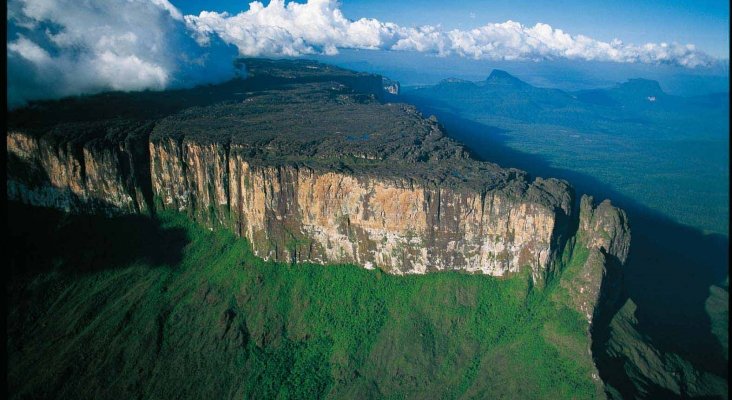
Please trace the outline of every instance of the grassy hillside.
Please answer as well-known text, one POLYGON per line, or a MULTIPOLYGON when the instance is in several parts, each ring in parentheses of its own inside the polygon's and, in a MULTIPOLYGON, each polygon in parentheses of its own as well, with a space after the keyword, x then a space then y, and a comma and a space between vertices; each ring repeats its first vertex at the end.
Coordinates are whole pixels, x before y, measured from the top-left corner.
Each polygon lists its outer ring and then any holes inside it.
POLYGON ((554 284, 543 290, 532 290, 526 275, 505 279, 450 273, 398 277, 349 265, 290 265, 265 262, 253 256, 247 242, 224 231, 209 232, 178 214, 161 214, 154 220, 141 217, 108 218, 71 216, 49 210, 10 205, 10 279, 6 285, 8 306, 8 387, 12 398, 324 398, 593 398, 598 396, 583 318, 561 304, 561 286, 554 284))

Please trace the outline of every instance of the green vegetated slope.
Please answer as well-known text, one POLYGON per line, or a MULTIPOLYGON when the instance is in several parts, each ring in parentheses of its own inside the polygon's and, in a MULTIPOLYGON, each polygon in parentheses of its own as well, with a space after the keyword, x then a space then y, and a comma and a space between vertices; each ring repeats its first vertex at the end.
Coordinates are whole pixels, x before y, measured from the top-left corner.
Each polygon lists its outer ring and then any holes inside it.
MULTIPOLYGON (((507 279, 452 273, 438 273, 419 276, 393 276, 348 265, 289 265, 263 261, 252 255, 248 242, 224 231, 207 231, 180 214, 164 213, 153 219, 142 217, 104 217, 77 216, 11 204, 9 215, 11 239, 10 269, 12 276, 8 283, 8 388, 13 398, 324 398, 594 398, 603 393, 591 377, 594 370, 588 350, 587 324, 581 315, 564 306, 562 287, 555 283, 542 290, 532 289, 527 273, 507 279)), ((581 266, 586 255, 576 253, 567 270, 581 266)))

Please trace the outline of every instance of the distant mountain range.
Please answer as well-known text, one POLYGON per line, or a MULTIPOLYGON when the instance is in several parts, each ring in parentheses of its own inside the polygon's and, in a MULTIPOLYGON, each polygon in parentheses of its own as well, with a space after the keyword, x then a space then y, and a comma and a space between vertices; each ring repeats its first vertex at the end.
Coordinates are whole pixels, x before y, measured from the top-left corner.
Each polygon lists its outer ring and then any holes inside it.
POLYGON ((675 96, 665 93, 657 81, 644 79, 632 79, 611 87, 577 91, 564 91, 559 89, 536 87, 502 70, 493 70, 486 80, 480 81, 470 81, 452 78, 445 79, 433 86, 402 88, 406 100, 454 110, 462 114, 503 117, 524 122, 562 124, 570 125, 574 128, 598 128, 598 120, 613 123, 645 123, 656 126, 672 128, 686 125, 691 118, 695 121, 704 120, 712 125, 704 131, 718 131, 724 115, 729 113, 729 101, 727 92, 690 97, 675 96))

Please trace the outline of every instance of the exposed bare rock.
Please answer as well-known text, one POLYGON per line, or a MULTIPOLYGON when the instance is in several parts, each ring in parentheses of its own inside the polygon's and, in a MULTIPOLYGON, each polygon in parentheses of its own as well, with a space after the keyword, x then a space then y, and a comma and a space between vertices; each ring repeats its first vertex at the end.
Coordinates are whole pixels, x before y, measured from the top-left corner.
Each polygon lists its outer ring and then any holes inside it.
POLYGON ((145 150, 150 124, 121 121, 106 121, 94 123, 62 124, 45 133, 34 134, 12 129, 6 136, 8 152, 8 197, 12 200, 17 200, 33 205, 48 206, 76 212, 132 213, 148 213, 150 205, 149 156, 145 150))
POLYGON ((579 224, 574 251, 583 251, 576 248, 582 246, 587 253, 586 259, 578 274, 568 281, 563 282, 569 291, 575 306, 591 323, 601 296, 611 296, 617 294, 621 269, 627 258, 630 247, 630 230, 627 217, 624 211, 613 206, 608 199, 594 207, 592 196, 583 195, 580 202, 579 224))
POLYGON ((355 263, 368 268, 378 267, 396 274, 452 269, 501 276, 529 267, 537 280, 543 280, 557 251, 559 238, 566 238, 573 197, 570 187, 564 182, 552 179, 529 182, 526 173, 471 159, 461 145, 446 137, 435 119, 424 119, 413 107, 400 104, 382 104, 330 83, 305 84, 283 90, 260 92, 240 103, 190 109, 158 122, 150 139, 152 187, 161 207, 184 211, 210 226, 224 225, 250 240, 256 253, 264 258, 290 262, 355 263))

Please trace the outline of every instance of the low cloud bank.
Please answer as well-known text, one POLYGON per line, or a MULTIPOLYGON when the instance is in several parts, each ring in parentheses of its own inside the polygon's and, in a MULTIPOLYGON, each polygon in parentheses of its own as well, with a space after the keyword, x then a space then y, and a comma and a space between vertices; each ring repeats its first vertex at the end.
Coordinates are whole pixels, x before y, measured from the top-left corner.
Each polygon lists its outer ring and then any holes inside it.
POLYGON ((8 106, 12 108, 30 100, 51 98, 113 90, 158 90, 173 87, 185 87, 231 78, 235 72, 232 60, 237 54, 236 48, 213 38, 205 47, 197 43, 179 11, 166 0, 101 0, 89 1, 67 0, 9 0, 8 5, 8 41, 7 46, 8 68, 8 106))
POLYGON ((166 0, 97 0, 92 2, 69 0, 9 0, 8 5, 8 99, 11 106, 31 100, 111 90, 163 89, 220 81, 234 75, 232 59, 238 56, 297 56, 319 54, 336 55, 339 49, 363 49, 422 52, 439 56, 456 55, 477 59, 500 60, 534 60, 569 59, 629 63, 668 64, 691 68, 711 65, 717 60, 689 44, 666 43, 626 44, 619 40, 604 42, 582 35, 572 35, 543 23, 525 26, 517 22, 490 23, 471 30, 444 30, 437 26, 403 27, 393 23, 364 18, 353 21, 345 18, 336 0, 310 0, 306 3, 286 3, 282 0, 273 0, 266 6, 260 2, 251 2, 248 10, 235 15, 204 11, 197 15, 184 15, 166 0))

